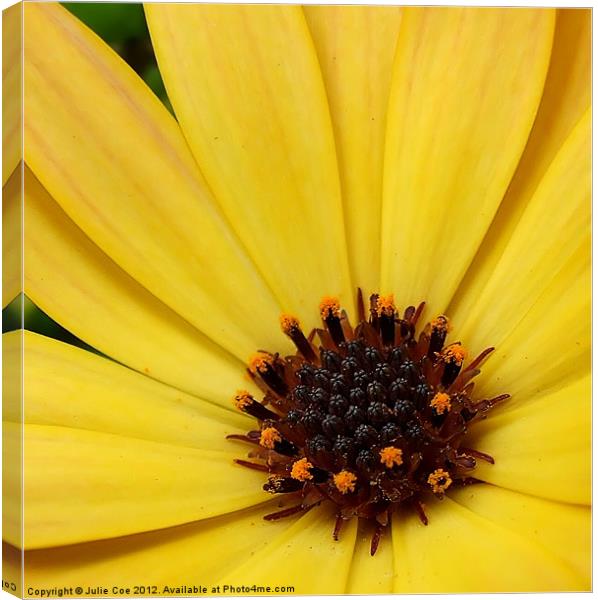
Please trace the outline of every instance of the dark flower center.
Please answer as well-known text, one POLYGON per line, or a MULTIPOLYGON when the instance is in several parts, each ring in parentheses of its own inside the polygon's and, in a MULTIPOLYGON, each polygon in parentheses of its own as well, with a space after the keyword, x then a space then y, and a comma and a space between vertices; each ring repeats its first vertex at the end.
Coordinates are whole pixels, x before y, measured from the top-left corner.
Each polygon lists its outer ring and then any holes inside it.
POLYGON ((424 305, 408 307, 401 318, 391 296, 372 295, 367 317, 361 291, 358 295, 358 323, 354 328, 335 298, 325 296, 320 305, 323 327, 305 336, 296 318, 284 314, 280 326, 296 345, 298 354, 284 358, 261 351, 250 360, 249 373, 265 395, 261 403, 244 390, 235 395, 236 407, 257 419, 259 427, 243 436, 228 436, 256 445, 251 461, 237 460, 240 465, 270 473, 264 489, 274 494, 295 494, 296 506, 263 517, 273 520, 308 510, 325 500, 338 506, 333 535, 337 540, 343 521, 357 516, 375 523, 370 553, 374 554, 383 531, 390 523, 391 515, 400 510, 415 510, 424 524, 428 523, 423 500, 429 493, 441 498, 450 486, 476 483, 472 473, 478 459, 494 463, 491 456, 461 445, 469 427, 508 395, 474 401, 471 397, 478 368, 493 349, 489 348, 464 368, 466 352, 460 342, 444 346, 450 324, 444 314, 433 319, 416 338, 416 326, 424 305))

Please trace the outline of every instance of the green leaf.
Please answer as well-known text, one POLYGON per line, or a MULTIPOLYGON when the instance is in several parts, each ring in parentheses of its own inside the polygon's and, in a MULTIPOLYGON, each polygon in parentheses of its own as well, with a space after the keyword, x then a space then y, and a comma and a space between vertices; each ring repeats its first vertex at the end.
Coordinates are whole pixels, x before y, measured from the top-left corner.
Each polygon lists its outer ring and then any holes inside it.
POLYGON ((111 2, 63 2, 63 6, 82 21, 109 44, 120 44, 133 38, 147 37, 148 35, 142 4, 111 2))

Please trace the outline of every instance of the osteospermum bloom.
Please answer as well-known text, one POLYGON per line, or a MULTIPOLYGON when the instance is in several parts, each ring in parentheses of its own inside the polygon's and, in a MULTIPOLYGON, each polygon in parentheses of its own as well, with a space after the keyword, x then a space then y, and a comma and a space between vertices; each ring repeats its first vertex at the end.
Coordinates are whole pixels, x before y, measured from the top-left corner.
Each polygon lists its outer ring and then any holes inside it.
MULTIPOLYGON (((18 547, 24 547, 25 585, 32 589, 111 582, 115 586, 156 585, 161 593, 177 593, 176 585, 293 586, 296 593, 570 590, 589 589, 589 16, 585 11, 266 6, 149 5, 146 10, 153 44, 177 120, 113 52, 57 4, 25 5, 25 293, 62 325, 115 361, 30 333, 5 335, 5 356, 16 361, 25 346, 24 474, 24 540, 20 537, 18 493, 5 499, 5 553, 18 575, 18 547), (512 396, 467 432, 462 444, 493 457, 494 464, 477 460, 473 485, 458 486, 447 467, 426 473, 431 489, 423 503, 428 525, 412 510, 392 513, 374 556, 370 556, 371 521, 349 518, 335 541, 332 533, 339 504, 323 499, 306 512, 267 522, 263 515, 290 507, 287 493, 273 499, 261 487, 286 481, 270 469, 246 469, 234 460, 253 461, 242 438, 257 422, 237 410, 265 397, 244 371, 250 356, 256 381, 278 360, 293 353, 290 336, 340 317, 357 321, 356 288, 385 297, 377 319, 426 301, 420 321, 448 338, 433 355, 451 376, 488 347, 494 347, 470 391, 479 400, 506 393, 512 396)), ((391 442, 374 457, 375 468, 401 473, 413 460, 391 442)), ((332 474, 343 503, 362 488, 361 475, 346 467, 332 474)), ((314 485, 316 464, 304 456, 288 463, 301 486, 314 485)), ((7 223, 19 219, 17 171, 6 183, 7 223)), ((17 401, 6 410, 5 441, 19 449, 17 401)), ((263 438, 269 453, 285 440, 270 430, 263 438)), ((461 401, 450 395, 451 411, 461 401)))

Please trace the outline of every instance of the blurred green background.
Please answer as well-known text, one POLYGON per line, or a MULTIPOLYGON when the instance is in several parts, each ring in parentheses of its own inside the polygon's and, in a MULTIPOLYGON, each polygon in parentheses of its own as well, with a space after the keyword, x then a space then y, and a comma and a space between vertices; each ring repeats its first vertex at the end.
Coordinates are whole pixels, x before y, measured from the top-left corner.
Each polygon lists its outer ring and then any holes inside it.
MULTIPOLYGON (((153 51, 142 4, 98 2, 87 3, 64 2, 63 5, 111 46, 143 79, 160 100, 172 111, 156 61, 153 51)), ((22 313, 25 328, 93 351, 93 349, 55 322, 26 297, 20 295, 3 310, 2 328, 3 332, 20 329, 22 313)))

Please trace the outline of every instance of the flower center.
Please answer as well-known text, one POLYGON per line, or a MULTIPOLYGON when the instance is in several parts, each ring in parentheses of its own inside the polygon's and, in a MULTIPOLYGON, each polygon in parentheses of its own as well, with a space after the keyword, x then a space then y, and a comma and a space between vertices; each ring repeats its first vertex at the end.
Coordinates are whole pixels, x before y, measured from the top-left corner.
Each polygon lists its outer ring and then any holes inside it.
POLYGON ((477 459, 493 463, 493 457, 461 445, 469 427, 508 395, 474 401, 471 397, 479 366, 494 348, 489 348, 465 367, 466 352, 460 341, 444 346, 450 323, 443 314, 434 319, 416 336, 416 326, 424 305, 408 307, 401 318, 391 296, 371 295, 367 318, 363 297, 358 291, 358 323, 354 328, 336 298, 325 296, 319 305, 323 326, 305 336, 297 319, 285 314, 280 319, 282 331, 295 343, 297 354, 286 357, 259 351, 249 362, 249 373, 265 395, 260 402, 246 391, 238 391, 234 399, 237 408, 257 419, 258 428, 243 435, 228 436, 256 445, 251 461, 237 459, 237 463, 270 474, 264 489, 274 494, 295 494, 296 506, 263 517, 270 521, 308 510, 325 501, 336 504, 337 516, 333 534, 337 540, 343 521, 357 516, 375 523, 370 550, 373 555, 393 513, 402 510, 415 510, 424 525, 428 523, 423 501, 428 493, 441 499, 451 485, 468 485, 477 481, 472 475, 477 459))

